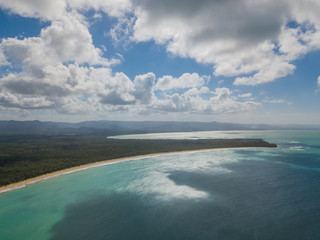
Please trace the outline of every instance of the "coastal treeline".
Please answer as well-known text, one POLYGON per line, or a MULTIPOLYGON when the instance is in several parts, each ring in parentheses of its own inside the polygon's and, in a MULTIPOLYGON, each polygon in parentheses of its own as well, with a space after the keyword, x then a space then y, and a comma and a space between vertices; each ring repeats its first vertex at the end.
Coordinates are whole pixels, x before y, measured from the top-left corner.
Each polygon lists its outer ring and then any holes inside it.
POLYGON ((105 136, 88 136, 68 135, 54 136, 34 135, 11 135, 7 136, 0 136, 0 186, 6 185, 49 173, 84 164, 125 157, 156 153, 160 153, 176 151, 218 148, 251 147, 276 147, 276 145, 268 143, 261 139, 243 139, 181 140, 130 140, 110 139, 105 136))

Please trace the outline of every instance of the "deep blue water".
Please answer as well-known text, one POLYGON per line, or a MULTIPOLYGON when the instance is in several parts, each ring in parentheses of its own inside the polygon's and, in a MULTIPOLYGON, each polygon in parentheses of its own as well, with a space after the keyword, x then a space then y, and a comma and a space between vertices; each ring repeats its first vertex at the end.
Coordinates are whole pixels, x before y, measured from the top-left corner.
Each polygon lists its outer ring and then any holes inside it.
MULTIPOLYGON (((248 132, 242 131, 224 135, 247 137, 262 137, 279 145, 278 149, 249 149, 217 150, 189 153, 170 154, 130 161, 89 169, 40 182, 27 187, 0 195, 0 239, 176 239, 300 239, 320 239, 320 132, 300 131, 270 131, 248 132)), ((194 133, 193 137, 204 137, 204 133, 194 133)))

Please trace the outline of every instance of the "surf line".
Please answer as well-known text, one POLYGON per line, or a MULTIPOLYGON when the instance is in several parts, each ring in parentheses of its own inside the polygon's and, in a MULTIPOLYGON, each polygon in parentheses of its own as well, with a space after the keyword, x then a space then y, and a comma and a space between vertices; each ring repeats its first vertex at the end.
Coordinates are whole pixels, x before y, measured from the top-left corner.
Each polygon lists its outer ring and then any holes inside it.
POLYGON ((163 152, 141 155, 133 156, 121 158, 107 160, 91 163, 86 164, 73 167, 50 173, 45 174, 35 177, 0 187, 0 194, 8 192, 26 187, 29 185, 60 176, 76 172, 92 168, 104 166, 122 162, 130 161, 135 160, 141 160, 147 158, 160 156, 167 155, 189 153, 204 152, 220 150, 240 149, 253 148, 267 148, 265 147, 238 147, 234 148, 230 147, 231 148, 212 148, 208 149, 190 150, 177 151, 167 152, 163 152))

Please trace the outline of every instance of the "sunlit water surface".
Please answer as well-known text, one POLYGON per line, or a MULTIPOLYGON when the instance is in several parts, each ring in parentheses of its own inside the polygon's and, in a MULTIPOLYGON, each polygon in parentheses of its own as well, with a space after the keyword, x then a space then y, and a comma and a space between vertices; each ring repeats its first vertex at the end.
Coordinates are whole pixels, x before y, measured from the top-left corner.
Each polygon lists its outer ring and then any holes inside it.
POLYGON ((17 190, 0 194, 0 240, 16 239, 125 239, 257 239, 320 239, 320 131, 231 131, 229 132, 201 132, 139 135, 131 136, 121 136, 121 138, 165 138, 176 139, 221 138, 262 138, 279 145, 278 149, 250 149, 210 150, 198 152, 169 154, 136 159, 84 170, 39 182, 17 190))

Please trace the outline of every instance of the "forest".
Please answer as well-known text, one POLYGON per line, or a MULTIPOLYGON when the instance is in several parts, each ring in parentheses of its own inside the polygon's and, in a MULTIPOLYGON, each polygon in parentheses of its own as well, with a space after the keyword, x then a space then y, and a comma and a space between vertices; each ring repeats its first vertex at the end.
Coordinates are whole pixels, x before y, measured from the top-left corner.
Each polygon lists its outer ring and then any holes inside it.
POLYGON ((276 145, 268 143, 261 139, 210 139, 188 140, 130 140, 110 139, 106 136, 96 135, 91 136, 87 135, 38 135, 0 135, 0 186, 11 184, 34 177, 72 167, 79 166, 84 164, 119 158, 146 154, 190 150, 210 149, 215 148, 254 147, 276 147, 276 145))

